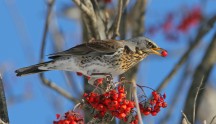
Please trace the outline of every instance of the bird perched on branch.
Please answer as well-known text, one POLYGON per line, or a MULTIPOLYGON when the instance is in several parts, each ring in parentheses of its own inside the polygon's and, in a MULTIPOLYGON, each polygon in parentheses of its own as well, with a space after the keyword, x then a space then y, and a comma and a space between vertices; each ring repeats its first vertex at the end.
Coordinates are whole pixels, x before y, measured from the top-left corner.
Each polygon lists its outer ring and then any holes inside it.
POLYGON ((166 56, 167 52, 163 49, 159 47, 151 40, 145 37, 139 37, 126 40, 95 40, 91 42, 78 45, 65 51, 56 53, 49 55, 50 61, 41 63, 27 67, 21 68, 15 71, 17 76, 21 76, 30 74, 43 72, 53 70, 60 70, 69 71, 80 72, 84 75, 91 77, 94 73, 101 73, 110 74, 113 76, 119 75, 123 73, 151 54, 155 54, 161 56, 166 56), (162 50, 162 53, 158 52, 162 50))

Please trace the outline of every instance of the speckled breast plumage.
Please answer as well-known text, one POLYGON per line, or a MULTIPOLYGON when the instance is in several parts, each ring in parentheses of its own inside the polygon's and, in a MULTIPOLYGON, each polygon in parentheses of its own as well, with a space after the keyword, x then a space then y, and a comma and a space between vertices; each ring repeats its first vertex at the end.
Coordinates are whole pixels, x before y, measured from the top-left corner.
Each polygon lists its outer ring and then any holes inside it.
POLYGON ((147 56, 147 54, 145 53, 134 52, 125 50, 126 49, 119 49, 119 50, 114 53, 115 54, 109 55, 90 56, 86 55, 87 56, 80 56, 80 57, 76 59, 76 63, 80 68, 80 70, 88 70, 87 73, 87 75, 94 73, 109 73, 113 75, 118 75, 123 73, 129 69, 147 56))

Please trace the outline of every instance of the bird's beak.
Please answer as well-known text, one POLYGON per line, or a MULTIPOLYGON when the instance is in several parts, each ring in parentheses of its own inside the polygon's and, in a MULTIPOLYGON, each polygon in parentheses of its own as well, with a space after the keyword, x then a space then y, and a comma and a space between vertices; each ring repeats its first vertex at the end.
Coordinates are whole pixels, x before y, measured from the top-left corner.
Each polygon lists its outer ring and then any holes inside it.
POLYGON ((152 54, 156 54, 157 55, 162 56, 160 52, 158 51, 163 51, 165 49, 161 48, 152 48, 150 49, 152 54))

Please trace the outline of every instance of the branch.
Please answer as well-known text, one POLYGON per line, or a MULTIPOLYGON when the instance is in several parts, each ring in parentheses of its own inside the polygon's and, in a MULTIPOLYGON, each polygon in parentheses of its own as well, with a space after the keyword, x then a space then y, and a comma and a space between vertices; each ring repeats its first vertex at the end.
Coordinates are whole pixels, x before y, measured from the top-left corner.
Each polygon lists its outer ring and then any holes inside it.
POLYGON ((80 1, 82 0, 73 0, 76 5, 80 8, 81 11, 82 9, 82 13, 83 12, 90 17, 92 14, 90 10, 80 1))
POLYGON ((184 70, 181 74, 181 78, 177 83, 178 85, 176 87, 177 89, 173 91, 174 97, 173 95, 168 109, 168 110, 165 115, 160 121, 162 124, 166 124, 169 119, 170 119, 173 114, 172 113, 174 112, 176 105, 179 101, 180 97, 182 96, 182 92, 184 92, 184 89, 187 82, 186 81, 191 74, 190 69, 191 62, 189 61, 188 60, 184 68, 182 69, 184 70))
MULTIPOLYGON (((48 31, 50 20, 51 20, 52 10, 55 0, 50 0, 48 4, 48 12, 46 18, 45 26, 43 34, 41 49, 40 54, 40 61, 42 62, 44 54, 46 42, 46 39, 48 31)), ((41 80, 43 83, 45 85, 54 90, 65 97, 72 101, 76 103, 79 101, 77 100, 71 96, 70 95, 70 94, 50 81, 45 78, 43 73, 40 73, 39 75, 41 80)))
POLYGON ((186 122, 186 124, 191 124, 188 119, 184 112, 182 110, 181 112, 183 116, 184 117, 182 122, 184 122, 184 124, 185 124, 185 120, 186 122))
POLYGON ((136 87, 136 83, 133 81, 132 80, 133 89, 132 90, 135 101, 136 109, 137 107, 137 112, 139 123, 139 124, 143 124, 142 117, 140 111, 139 103, 137 93, 136 87))
POLYGON ((145 20, 145 16, 144 16, 145 14, 147 2, 147 0, 137 0, 137 1, 134 6, 130 14, 132 23, 131 22, 132 28, 131 26, 132 30, 132 37, 142 36, 144 34, 145 28, 144 22, 145 20))
POLYGON ((55 0, 51 0, 49 1, 48 2, 48 10, 46 18, 44 30, 42 39, 42 43, 40 53, 40 60, 42 63, 43 59, 44 53, 46 43, 46 39, 48 31, 49 25, 51 19, 52 11, 53 6, 55 2, 55 0))
POLYGON ((212 119, 210 123, 211 124, 213 124, 213 122, 216 117, 216 114, 212 119))
POLYGON ((79 101, 71 96, 70 94, 63 89, 58 86, 54 83, 48 80, 43 76, 45 75, 41 73, 39 76, 40 76, 40 78, 44 85, 45 85, 57 92, 66 98, 74 102, 75 103, 79 103, 79 101))
POLYGON ((203 82, 204 77, 203 76, 199 85, 194 99, 193 112, 193 118, 192 123, 195 124, 195 120, 196 110, 196 103, 199 92, 203 82))
POLYGON ((7 123, 9 123, 9 119, 8 114, 6 101, 4 89, 3 82, 1 75, 0 73, 0 124, 4 122, 7 123), (1 122, 2 119, 3 122, 1 122))
MULTIPOLYGON (((189 90, 189 92, 187 96, 184 110, 186 114, 187 114, 190 121, 192 121, 193 104, 196 94, 196 92, 192 92, 199 86, 199 82, 203 79, 202 78, 204 74, 205 76, 203 83, 203 87, 205 87, 206 83, 206 79, 207 80, 214 65, 216 61, 216 55, 215 57, 216 49, 216 31, 207 49, 201 62, 196 69, 193 76, 193 80, 189 90)), ((197 98, 198 100, 197 104, 199 105, 201 98, 200 100, 200 96, 197 98)), ((197 110, 197 107, 196 108, 197 110)))
POLYGON ((193 43, 192 41, 192 45, 189 48, 184 54, 178 62, 174 67, 171 72, 167 75, 158 88, 157 91, 161 91, 165 86, 166 88, 166 86, 172 78, 177 72, 179 69, 188 58, 190 54, 193 50, 193 49, 197 47, 197 45, 201 42, 201 38, 206 34, 207 34, 209 30, 213 27, 213 25, 216 20, 216 15, 214 16, 205 24, 204 24, 198 29, 199 31, 194 41, 193 43))
POLYGON ((111 28, 112 33, 113 31, 113 35, 111 39, 115 39, 115 37, 121 35, 119 33, 119 29, 122 15, 123 5, 123 0, 119 0, 118 5, 118 12, 114 22, 113 23, 112 27, 111 28))

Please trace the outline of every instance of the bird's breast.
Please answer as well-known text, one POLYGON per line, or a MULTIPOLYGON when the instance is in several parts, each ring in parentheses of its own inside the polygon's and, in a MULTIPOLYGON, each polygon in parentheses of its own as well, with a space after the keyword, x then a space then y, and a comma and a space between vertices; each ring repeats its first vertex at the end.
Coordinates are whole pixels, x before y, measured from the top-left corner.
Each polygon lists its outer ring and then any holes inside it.
POLYGON ((134 66, 135 65, 146 57, 148 55, 145 53, 131 52, 127 53, 129 52, 123 52, 121 59, 122 63, 121 61, 121 68, 126 71, 127 70, 134 66))

